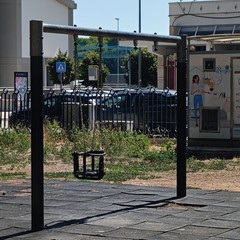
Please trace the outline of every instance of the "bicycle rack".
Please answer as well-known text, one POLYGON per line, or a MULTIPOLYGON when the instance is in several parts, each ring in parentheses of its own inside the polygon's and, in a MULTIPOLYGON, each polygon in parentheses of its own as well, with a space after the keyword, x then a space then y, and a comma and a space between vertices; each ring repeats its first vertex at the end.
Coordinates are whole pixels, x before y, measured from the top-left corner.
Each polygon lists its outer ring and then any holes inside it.
POLYGON ((72 154, 73 158, 73 173, 76 178, 81 179, 95 180, 99 180, 103 178, 105 174, 104 169, 104 158, 105 152, 103 151, 96 151, 90 150, 92 151, 80 152, 75 152, 72 154))

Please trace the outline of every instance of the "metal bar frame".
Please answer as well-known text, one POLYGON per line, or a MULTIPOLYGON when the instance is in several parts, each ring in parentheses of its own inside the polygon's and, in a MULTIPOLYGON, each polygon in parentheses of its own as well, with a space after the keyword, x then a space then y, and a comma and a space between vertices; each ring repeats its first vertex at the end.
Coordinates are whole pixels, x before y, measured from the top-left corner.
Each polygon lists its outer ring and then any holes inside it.
POLYGON ((44 157, 43 150, 44 146, 43 145, 43 55, 43 41, 42 43, 43 35, 43 23, 39 21, 32 21, 30 25, 30 52, 31 60, 30 58, 31 70, 31 100, 32 104, 31 119, 31 176, 32 196, 31 200, 32 214, 32 230, 35 231, 42 230, 44 227, 44 199, 43 166, 43 161, 44 157))
POLYGON ((176 43, 178 51, 178 67, 178 109, 177 116, 178 120, 177 159, 177 197, 182 197, 186 196, 186 120, 185 116, 186 108, 186 89, 186 37, 172 36, 165 36, 154 34, 132 33, 128 32, 114 31, 99 29, 80 28, 75 26, 70 26, 46 24, 41 21, 31 20, 30 23, 30 50, 31 74, 32 108, 32 113, 31 124, 32 128, 31 137, 31 152, 32 178, 31 182, 32 194, 32 231, 38 231, 44 229, 44 188, 43 165, 44 161, 43 148, 43 81, 43 32, 48 33, 89 36, 116 38, 120 39, 159 42, 176 43))

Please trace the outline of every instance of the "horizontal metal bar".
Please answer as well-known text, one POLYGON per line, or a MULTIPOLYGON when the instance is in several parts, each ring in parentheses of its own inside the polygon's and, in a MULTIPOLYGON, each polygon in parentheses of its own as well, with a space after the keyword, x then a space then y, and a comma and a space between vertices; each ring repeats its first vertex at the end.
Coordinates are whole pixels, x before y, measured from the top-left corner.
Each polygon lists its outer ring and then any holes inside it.
POLYGON ((91 36, 95 36, 108 37, 121 39, 132 40, 152 41, 161 42, 177 43, 181 41, 181 37, 177 36, 169 36, 153 34, 136 33, 117 31, 105 30, 101 29, 81 28, 72 26, 58 25, 47 24, 43 24, 43 32, 52 33, 65 34, 74 35, 91 36))

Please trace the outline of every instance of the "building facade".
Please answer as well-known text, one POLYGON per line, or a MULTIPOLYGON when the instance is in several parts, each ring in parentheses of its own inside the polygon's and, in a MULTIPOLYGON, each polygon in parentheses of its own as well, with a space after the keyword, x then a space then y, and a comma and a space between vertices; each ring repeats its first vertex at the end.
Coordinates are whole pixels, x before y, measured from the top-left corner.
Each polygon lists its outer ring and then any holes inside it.
MULTIPOLYGON (((14 87, 14 72, 20 72, 28 73, 28 79, 30 76, 30 63, 29 28, 31 20, 39 20, 45 23, 65 25, 73 26, 73 10, 77 7, 75 2, 71 0, 0 0, 0 14, 1 18, 0 25, 1 32, 0 39, 1 37, 0 54, 0 88, 9 88, 14 87)), ((73 55, 73 36, 48 34, 44 34, 43 46, 44 50, 43 56, 44 58, 43 66, 44 64, 44 78, 43 80, 44 86, 48 86, 47 78, 48 80, 47 67, 47 59, 56 55, 59 49, 62 51, 67 51, 69 55, 73 55)), ((30 78, 27 84, 30 85, 30 78)))
MULTIPOLYGON (((169 28, 170 35, 204 36, 202 35, 236 34, 240 33, 240 2, 237 0, 230 0, 226 1, 222 0, 216 0, 214 1, 201 1, 181 2, 169 3, 169 28)), ((212 47, 211 42, 201 42, 191 42, 191 44, 195 44, 195 50, 203 51, 206 50, 211 50, 212 47)), ((222 45, 220 46, 215 46, 219 49, 223 50, 224 46, 222 45)), ((227 47, 225 43, 225 48, 229 48, 229 43, 227 47)))
POLYGON ((188 94, 189 98, 188 111, 189 115, 188 122, 189 134, 188 143, 188 147, 198 151, 212 147, 216 152, 216 147, 221 147, 221 151, 233 152, 235 151, 240 152, 239 144, 240 136, 240 37, 240 2, 236 0, 229 0, 227 1, 198 1, 174 3, 169 4, 170 28, 171 35, 188 35, 188 94))

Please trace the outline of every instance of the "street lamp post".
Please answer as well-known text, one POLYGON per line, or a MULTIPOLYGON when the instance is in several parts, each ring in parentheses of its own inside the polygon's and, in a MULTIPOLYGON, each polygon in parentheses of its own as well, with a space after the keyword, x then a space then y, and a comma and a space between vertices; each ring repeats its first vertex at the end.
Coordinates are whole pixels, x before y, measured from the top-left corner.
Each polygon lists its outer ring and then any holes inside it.
MULTIPOLYGON (((142 83, 142 54, 141 47, 139 47, 138 58, 138 86, 141 87, 142 83)), ((141 0, 139 0, 139 33, 141 33, 141 0)))
MULTIPOLYGON (((117 39, 117 83, 119 86, 119 39, 117 39)), ((115 18, 115 19, 117 22, 117 31, 119 31, 119 24, 120 18, 115 18)))
MULTIPOLYGON (((76 90, 77 86, 78 72, 78 35, 73 35, 74 41, 74 87, 76 90)), ((73 25, 76 27, 77 27, 77 25, 73 25)))

